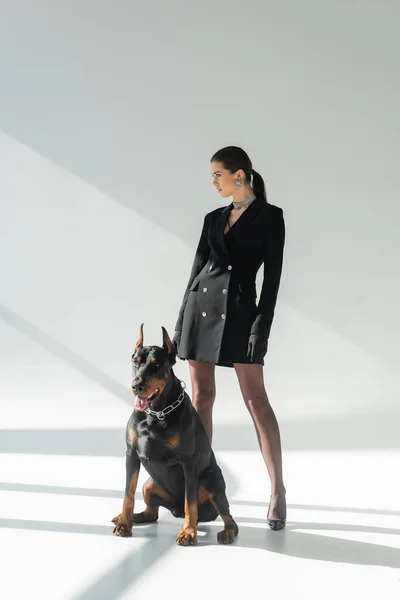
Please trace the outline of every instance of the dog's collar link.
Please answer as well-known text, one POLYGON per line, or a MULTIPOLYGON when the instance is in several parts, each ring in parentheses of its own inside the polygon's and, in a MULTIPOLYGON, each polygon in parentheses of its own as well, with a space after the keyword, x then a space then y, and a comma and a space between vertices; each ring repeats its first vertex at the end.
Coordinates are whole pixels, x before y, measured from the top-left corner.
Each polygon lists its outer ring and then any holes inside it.
POLYGON ((146 408, 145 411, 148 415, 156 416, 160 421, 164 420, 166 415, 170 413, 180 405, 184 399, 185 395, 185 389, 186 385, 182 380, 181 383, 183 389, 177 400, 172 404, 166 407, 160 411, 154 411, 149 408, 146 408))

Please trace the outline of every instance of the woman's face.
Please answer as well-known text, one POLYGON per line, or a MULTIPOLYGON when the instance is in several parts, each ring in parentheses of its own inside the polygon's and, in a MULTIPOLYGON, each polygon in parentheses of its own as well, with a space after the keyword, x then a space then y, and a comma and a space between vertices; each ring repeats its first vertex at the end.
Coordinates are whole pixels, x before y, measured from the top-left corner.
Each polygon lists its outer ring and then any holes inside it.
POLYGON ((221 196, 225 198, 233 195, 235 189, 235 180, 243 177, 242 171, 238 171, 237 173, 233 174, 228 170, 224 168, 222 163, 218 162, 211 162, 211 171, 213 179, 213 184, 216 189, 221 196))

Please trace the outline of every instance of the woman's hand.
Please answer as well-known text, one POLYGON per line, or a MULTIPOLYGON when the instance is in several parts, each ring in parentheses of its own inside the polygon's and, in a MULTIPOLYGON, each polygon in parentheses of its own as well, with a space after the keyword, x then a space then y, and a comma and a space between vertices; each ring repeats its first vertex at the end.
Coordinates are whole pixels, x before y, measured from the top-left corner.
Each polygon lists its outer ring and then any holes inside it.
POLYGON ((261 336, 255 334, 251 334, 249 338, 247 355, 253 363, 262 363, 264 357, 267 351, 268 345, 268 340, 263 339, 261 336))

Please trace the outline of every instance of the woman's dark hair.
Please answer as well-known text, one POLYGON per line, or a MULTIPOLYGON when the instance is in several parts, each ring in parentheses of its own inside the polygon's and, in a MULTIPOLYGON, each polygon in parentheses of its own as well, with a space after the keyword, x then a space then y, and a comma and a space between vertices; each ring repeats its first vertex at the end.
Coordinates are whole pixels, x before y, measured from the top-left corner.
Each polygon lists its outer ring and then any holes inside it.
POLYGON ((251 182, 251 176, 253 176, 253 181, 252 185, 255 196, 263 198, 267 202, 266 190, 264 181, 261 175, 253 169, 251 160, 246 152, 242 148, 235 146, 228 146, 215 153, 210 162, 221 162, 225 169, 229 170, 232 174, 241 169, 243 170, 249 183, 251 182))

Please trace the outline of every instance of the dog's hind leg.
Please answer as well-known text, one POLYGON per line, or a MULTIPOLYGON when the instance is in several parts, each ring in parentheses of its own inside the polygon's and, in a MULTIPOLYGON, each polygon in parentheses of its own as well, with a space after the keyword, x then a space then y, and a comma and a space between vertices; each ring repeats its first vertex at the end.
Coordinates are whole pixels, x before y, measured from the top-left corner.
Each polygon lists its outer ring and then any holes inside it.
POLYGON ((212 503, 210 499, 210 493, 200 484, 198 492, 198 522, 200 523, 214 521, 216 520, 219 514, 215 507, 212 503))
POLYGON ((218 533, 217 537, 217 541, 222 544, 229 544, 233 542, 239 531, 238 527, 231 515, 229 505, 225 491, 225 483, 220 469, 216 464, 211 471, 207 472, 206 476, 200 481, 199 494, 199 501, 205 502, 209 501, 220 516, 224 523, 224 530, 218 533))
POLYGON ((133 522, 137 524, 154 522, 158 520, 159 507, 162 506, 170 510, 173 508, 173 504, 167 493, 159 485, 155 483, 151 477, 143 484, 143 496, 146 507, 142 512, 133 514, 133 522))

